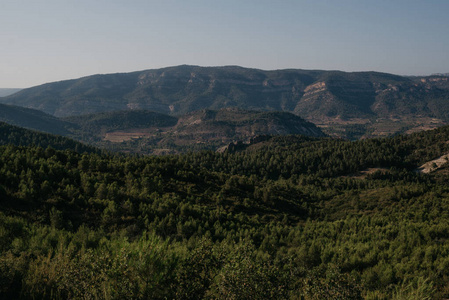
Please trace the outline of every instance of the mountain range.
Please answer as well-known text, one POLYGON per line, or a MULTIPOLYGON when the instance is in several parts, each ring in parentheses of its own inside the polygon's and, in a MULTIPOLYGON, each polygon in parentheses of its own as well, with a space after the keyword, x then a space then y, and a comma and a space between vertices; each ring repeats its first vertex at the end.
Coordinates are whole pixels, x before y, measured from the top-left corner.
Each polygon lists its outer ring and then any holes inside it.
POLYGON ((203 67, 183 65, 175 67, 126 73, 97 75, 46 84, 22 90, 12 95, 0 98, 1 102, 40 110, 57 117, 65 117, 121 110, 147 110, 176 116, 204 109, 216 110, 232 107, 248 110, 275 111, 285 111, 293 113, 323 128, 328 134, 351 139, 366 137, 391 135, 396 133, 435 128, 449 122, 449 77, 443 74, 424 77, 411 77, 375 72, 351 72, 289 69, 269 71, 232 66, 222 67, 203 67))

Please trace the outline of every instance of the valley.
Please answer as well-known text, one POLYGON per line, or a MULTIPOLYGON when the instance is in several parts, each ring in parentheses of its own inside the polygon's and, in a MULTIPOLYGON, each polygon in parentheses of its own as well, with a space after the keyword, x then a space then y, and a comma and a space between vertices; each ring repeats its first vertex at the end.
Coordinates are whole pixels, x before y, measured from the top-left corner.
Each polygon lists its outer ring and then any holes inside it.
POLYGON ((285 112, 270 112, 250 111, 233 108, 228 108, 215 111, 206 109, 175 117, 150 111, 136 110, 117 111, 70 117, 60 119, 36 110, 0 104, 0 108, 4 108, 0 113, 0 121, 44 132, 60 134, 107 150, 148 154, 171 153, 181 153, 189 151, 208 150, 214 150, 240 140, 247 141, 260 135, 279 135, 300 134, 319 137, 325 135, 318 127, 291 113, 285 112))

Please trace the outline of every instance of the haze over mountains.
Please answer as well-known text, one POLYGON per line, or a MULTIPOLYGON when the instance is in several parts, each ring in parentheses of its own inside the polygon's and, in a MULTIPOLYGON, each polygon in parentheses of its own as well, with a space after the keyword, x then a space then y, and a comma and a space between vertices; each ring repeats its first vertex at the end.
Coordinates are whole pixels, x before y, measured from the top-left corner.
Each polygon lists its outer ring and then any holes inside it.
POLYGON ((3 97, 11 95, 21 90, 22 89, 14 88, 0 88, 0 97, 3 97))
POLYGON ((375 72, 357 72, 351 73, 336 71, 302 70, 295 69, 268 71, 231 66, 223 67, 203 67, 182 65, 175 67, 118 74, 96 75, 70 80, 50 83, 26 89, 7 97, 0 98, 0 102, 37 109, 58 117, 65 117, 113 111, 142 109, 172 115, 180 115, 204 109, 218 110, 222 108, 234 107, 247 110, 278 111, 291 112, 322 127, 329 134, 351 139, 363 137, 380 136, 433 128, 449 122, 449 83, 447 75, 434 75, 426 77, 407 77, 375 72))

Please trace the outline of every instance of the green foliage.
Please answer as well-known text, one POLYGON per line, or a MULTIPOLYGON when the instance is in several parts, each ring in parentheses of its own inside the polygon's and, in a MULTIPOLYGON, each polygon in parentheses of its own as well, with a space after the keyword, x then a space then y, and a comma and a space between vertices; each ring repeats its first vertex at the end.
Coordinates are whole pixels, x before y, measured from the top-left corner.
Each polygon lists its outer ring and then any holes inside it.
POLYGON ((355 279, 347 274, 342 274, 335 265, 330 265, 324 271, 322 267, 311 271, 305 279, 304 288, 305 299, 346 299, 362 299, 361 290, 355 279))
POLYGON ((46 133, 38 132, 14 126, 1 122, 0 123, 0 145, 12 144, 19 146, 38 146, 44 148, 50 147, 59 150, 63 150, 70 149, 77 152, 88 152, 90 153, 95 152, 99 153, 100 150, 75 141, 71 139, 46 133))
POLYGON ((396 289, 393 293, 393 297, 392 299, 396 300, 417 299, 424 300, 428 300, 432 299, 432 298, 435 293, 433 285, 429 280, 419 277, 414 280, 410 280, 408 283, 404 282, 400 285, 396 287, 396 289))
POLYGON ((289 278, 283 274, 279 268, 271 263, 269 259, 262 260, 257 254, 256 250, 252 244, 243 243, 237 245, 231 253, 216 278, 216 282, 212 288, 214 296, 219 299, 286 299, 288 296, 288 290, 289 278))
POLYGON ((268 138, 238 151, 221 153, 205 152, 174 156, 145 157, 79 152, 32 146, 0 145, 0 298, 17 299, 56 299, 60 298, 139 299, 320 299, 328 297, 335 299, 390 299, 421 298, 440 299, 449 296, 449 199, 448 176, 444 169, 435 174, 426 175, 415 172, 416 167, 449 151, 449 128, 445 127, 434 131, 387 139, 353 142, 297 136, 268 138), (366 169, 378 171, 365 174, 366 169))

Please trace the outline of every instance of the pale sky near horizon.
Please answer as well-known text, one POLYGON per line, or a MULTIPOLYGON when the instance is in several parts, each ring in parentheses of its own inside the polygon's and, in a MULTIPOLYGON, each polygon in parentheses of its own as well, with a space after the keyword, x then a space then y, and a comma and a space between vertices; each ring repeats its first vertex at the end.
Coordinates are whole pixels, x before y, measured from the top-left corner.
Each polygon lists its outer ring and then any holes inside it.
POLYGON ((167 0, 163 1, 139 0, 45 0, 0 0, 0 88, 24 88, 45 83, 102 73, 129 72, 184 64, 206 66, 236 65, 267 70, 292 68, 355 71, 376 71, 404 75, 426 75, 449 72, 449 0, 337 0, 279 0, 275 1, 257 0, 190 0, 167 0))

